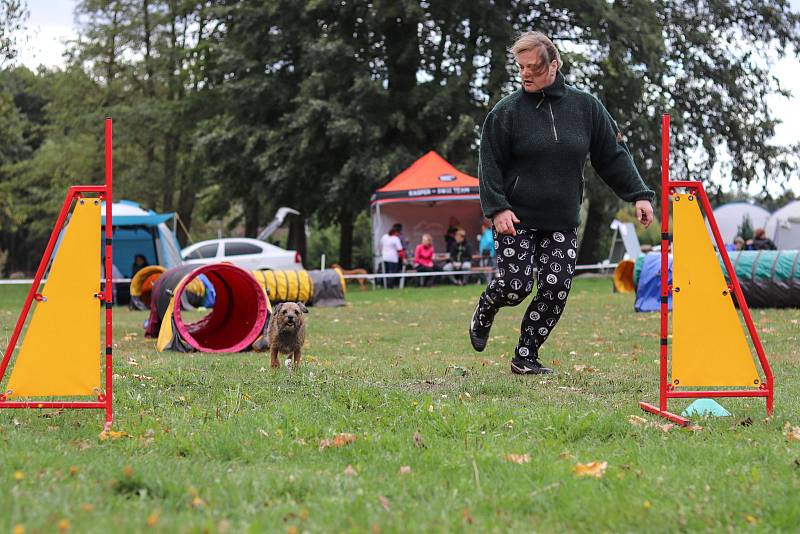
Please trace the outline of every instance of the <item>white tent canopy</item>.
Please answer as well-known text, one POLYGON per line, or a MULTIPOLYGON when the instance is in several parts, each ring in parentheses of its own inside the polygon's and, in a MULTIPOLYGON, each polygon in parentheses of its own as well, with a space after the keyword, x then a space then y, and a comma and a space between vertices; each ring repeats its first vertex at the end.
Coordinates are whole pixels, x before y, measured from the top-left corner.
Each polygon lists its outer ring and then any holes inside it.
POLYGON ((800 249, 800 201, 795 200, 774 212, 765 226, 766 235, 774 241, 778 249, 800 249))
MULTIPOLYGON (((737 232, 746 218, 749 218, 752 229, 764 228, 770 216, 769 211, 757 205, 746 202, 732 202, 720 206, 713 210, 713 214, 719 228, 722 238, 725 243, 732 243, 737 234, 737 232)), ((709 234, 711 234, 710 225, 707 224, 709 234)))

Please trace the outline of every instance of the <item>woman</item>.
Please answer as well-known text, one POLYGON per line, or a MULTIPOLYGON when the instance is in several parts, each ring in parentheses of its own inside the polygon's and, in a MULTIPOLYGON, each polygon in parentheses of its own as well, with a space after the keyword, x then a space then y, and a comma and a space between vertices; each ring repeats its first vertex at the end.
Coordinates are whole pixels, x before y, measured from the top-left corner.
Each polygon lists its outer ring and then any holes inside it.
MULTIPOLYGON (((394 226, 388 233, 383 235, 380 240, 381 258, 382 260, 384 273, 389 274, 399 273, 401 269, 400 259, 403 248, 402 244, 397 234, 397 230, 394 226)), ((399 278, 393 277, 391 278, 384 278, 384 283, 385 287, 392 288, 399 286, 399 278)))
MULTIPOLYGON (((414 267, 417 271, 422 273, 434 271, 434 264, 433 260, 434 252, 434 248, 432 244, 432 237, 429 233, 422 236, 422 243, 416 246, 413 261, 414 267)), ((424 277, 419 277, 419 286, 433 286, 433 276, 426 276, 424 277)))
MULTIPOLYGON (((449 259, 447 263, 443 266, 443 271, 458 271, 463 270, 468 271, 471 269, 472 253, 472 248, 466 241, 466 232, 460 228, 454 235, 454 242, 448 247, 449 259)), ((456 285, 466 285, 466 275, 458 276, 452 275, 448 278, 456 285)))
POLYGON ((493 221, 498 274, 481 295, 472 317, 469 332, 473 348, 478 351, 484 350, 495 315, 501 307, 519 305, 533 290, 533 269, 539 270, 537 293, 523 316, 520 337, 510 366, 514 374, 547 374, 553 372, 539 362, 539 351, 563 312, 574 274, 578 246, 577 231, 584 184, 583 169, 588 156, 597 174, 624 200, 635 203, 637 219, 646 227, 653 221, 652 199, 655 193, 647 188, 635 167, 616 124, 601 103, 592 95, 568 85, 559 69, 562 65, 559 52, 548 37, 538 32, 526 32, 511 47, 519 68, 523 88, 500 100, 486 118, 482 130, 479 157, 480 198, 484 215, 493 221))

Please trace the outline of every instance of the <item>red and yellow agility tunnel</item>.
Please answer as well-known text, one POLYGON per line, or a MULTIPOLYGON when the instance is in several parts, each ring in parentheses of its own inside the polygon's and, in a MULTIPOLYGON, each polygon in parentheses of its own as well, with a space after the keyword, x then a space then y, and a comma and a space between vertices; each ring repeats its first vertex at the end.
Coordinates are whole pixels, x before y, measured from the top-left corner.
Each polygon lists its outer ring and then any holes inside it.
POLYGON ((668 400, 726 397, 763 397, 768 415, 772 414, 774 389, 773 376, 741 288, 715 221, 707 195, 700 181, 674 181, 669 179, 669 116, 665 114, 662 118, 662 234, 661 257, 661 338, 660 351, 659 406, 641 402, 642 409, 682 425, 687 425, 689 420, 668 410, 668 400), (737 310, 737 304, 763 374, 759 373, 737 310), (671 243, 673 250, 672 281, 670 286, 668 258, 671 243), (731 283, 726 282, 715 251, 714 242, 731 283), (714 238, 712 243, 703 218, 704 211, 714 238), (674 233, 669 235, 669 212, 671 207, 674 233), (669 313, 668 299, 672 296, 672 317, 669 313))
POLYGON ((106 430, 110 427, 113 417, 112 394, 112 291, 102 292, 100 288, 101 252, 97 242, 102 236, 101 204, 105 202, 106 227, 102 261, 105 266, 105 288, 112 288, 112 123, 109 117, 105 122, 105 184, 98 186, 70 186, 0 365, 0 385, 9 367, 12 372, 0 391, 0 408, 88 408, 105 410, 106 430), (17 355, 12 358, 29 314, 31 318, 17 355), (84 400, 67 400, 63 398, 78 397, 84 400), (43 280, 49 267, 48 280, 43 280), (48 398, 34 401, 31 397, 48 398), (102 322, 103 309, 106 317, 102 322))
POLYGON ((151 312, 146 332, 147 337, 158 337, 157 346, 158 351, 170 350, 185 352, 195 351, 219 353, 238 352, 247 349, 261 334, 269 314, 269 302, 264 291, 248 271, 228 263, 219 263, 208 265, 184 265, 166 272, 158 279, 151 304, 151 312), (214 287, 216 298, 214 305, 209 313, 195 322, 185 320, 181 303, 192 286, 198 284, 200 275, 204 275, 214 287))
POLYGON ((130 284, 130 293, 131 299, 129 308, 139 310, 150 310, 152 291, 158 279, 167 270, 159 265, 142 267, 133 277, 130 284))

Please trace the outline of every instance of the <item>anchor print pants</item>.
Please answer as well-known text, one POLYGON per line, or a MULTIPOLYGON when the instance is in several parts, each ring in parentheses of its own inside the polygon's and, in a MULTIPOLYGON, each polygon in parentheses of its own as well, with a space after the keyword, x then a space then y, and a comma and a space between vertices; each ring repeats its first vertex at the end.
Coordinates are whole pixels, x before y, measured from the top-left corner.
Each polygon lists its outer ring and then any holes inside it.
POLYGON ((557 231, 545 231, 516 227, 516 236, 500 235, 493 229, 498 271, 497 275, 483 292, 479 299, 477 320, 482 327, 490 327, 498 310, 502 307, 519 305, 532 291, 534 283, 533 269, 538 269, 537 293, 530 303, 522 320, 520 337, 515 353, 522 358, 538 357, 538 351, 554 328, 564 310, 574 274, 577 255, 577 238, 576 229, 557 231))

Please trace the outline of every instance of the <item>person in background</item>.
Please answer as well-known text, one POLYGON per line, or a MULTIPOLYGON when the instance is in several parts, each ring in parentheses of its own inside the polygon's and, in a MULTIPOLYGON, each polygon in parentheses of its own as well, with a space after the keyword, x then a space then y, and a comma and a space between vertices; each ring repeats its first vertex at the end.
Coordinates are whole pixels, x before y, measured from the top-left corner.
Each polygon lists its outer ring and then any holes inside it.
POLYGON ((449 250, 451 245, 455 242, 455 235, 457 231, 461 229, 459 221, 455 216, 451 216, 449 220, 448 227, 445 236, 444 235, 446 249, 449 250))
POLYGON ((770 239, 766 237, 766 233, 763 228, 759 228, 754 230, 754 236, 750 244, 749 249, 754 250, 776 250, 777 248, 774 242, 770 239))
MULTIPOLYGON (((414 266, 417 271, 422 273, 434 271, 434 261, 433 263, 434 248, 432 242, 432 237, 429 233, 422 236, 422 242, 416 246, 413 261, 414 266)), ((419 287, 429 287, 433 285, 433 276, 419 277, 419 287)))
MULTIPOLYGON (((397 234, 397 230, 393 227, 388 233, 383 235, 380 240, 381 256, 384 273, 391 274, 400 272, 400 253, 403 249, 402 244, 397 234)), ((390 288, 399 286, 399 278, 384 278, 384 286, 390 288)))
MULTIPOLYGON (((466 243, 466 232, 463 230, 459 230, 455 233, 454 240, 448 250, 450 257, 449 261, 444 265, 443 270, 447 271, 462 270, 471 270, 472 249, 467 241, 466 243)), ((466 282, 466 274, 458 277, 451 275, 450 280, 456 285, 464 285, 466 282)))
POLYGON ((401 250, 399 254, 399 259, 401 267, 405 265, 408 260, 408 256, 406 250, 408 246, 408 242, 405 238, 403 234, 403 227, 401 223, 395 223, 392 227, 401 244, 401 250))
POLYGON ((734 239, 733 244, 733 250, 736 251, 741 251, 746 249, 746 246, 745 241, 742 237, 737 235, 734 239))
MULTIPOLYGON (((481 227, 482 232, 479 238, 479 243, 478 252, 481 257, 481 266, 494 268, 496 255, 494 244, 494 238, 490 222, 484 221, 481 227)), ((486 282, 487 284, 491 283, 493 273, 489 272, 486 277, 486 282)))
POLYGON ((132 265, 131 274, 131 278, 140 270, 145 267, 150 266, 146 258, 143 254, 136 254, 132 265))

